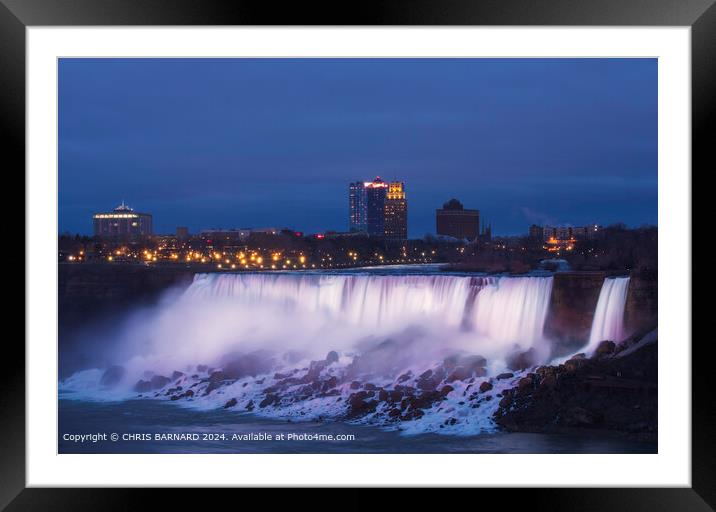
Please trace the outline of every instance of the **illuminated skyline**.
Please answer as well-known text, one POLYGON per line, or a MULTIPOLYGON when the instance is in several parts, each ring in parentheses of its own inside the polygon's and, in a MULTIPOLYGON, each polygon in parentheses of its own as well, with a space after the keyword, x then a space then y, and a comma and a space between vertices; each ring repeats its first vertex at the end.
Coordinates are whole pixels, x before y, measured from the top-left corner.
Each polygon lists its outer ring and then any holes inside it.
POLYGON ((123 199, 134 208, 154 215, 155 232, 173 232, 177 226, 188 226, 192 232, 211 227, 287 226, 306 232, 346 231, 346 183, 380 174, 386 181, 403 180, 410 192, 409 236, 435 232, 434 211, 452 197, 481 212, 499 234, 524 234, 531 224, 608 224, 621 221, 633 226, 657 221, 657 60, 651 59, 61 59, 59 67, 59 230, 91 234, 91 214, 113 208, 123 199))

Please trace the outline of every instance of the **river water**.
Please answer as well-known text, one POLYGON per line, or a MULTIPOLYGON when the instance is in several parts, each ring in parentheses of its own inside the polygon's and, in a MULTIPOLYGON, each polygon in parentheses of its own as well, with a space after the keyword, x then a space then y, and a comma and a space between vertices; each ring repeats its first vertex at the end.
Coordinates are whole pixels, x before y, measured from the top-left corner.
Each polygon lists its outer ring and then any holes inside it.
POLYGON ((431 434, 408 435, 371 426, 352 425, 341 422, 291 422, 271 420, 225 410, 199 411, 182 407, 172 403, 149 400, 133 400, 117 402, 92 402, 61 399, 59 403, 59 453, 556 453, 562 454, 593 453, 656 453, 656 443, 636 441, 619 436, 594 433, 567 434, 497 433, 466 436, 431 434), (274 435, 287 434, 332 435, 354 435, 354 440, 250 440, 231 439, 232 434, 253 434, 257 436, 262 433, 274 435), (122 441, 122 434, 170 434, 199 433, 199 440, 173 441, 122 441), (62 440, 64 435, 106 433, 108 441, 80 443, 62 440), (203 434, 224 435, 225 439, 203 440, 203 434), (114 443, 109 436, 116 432, 121 438, 114 443))

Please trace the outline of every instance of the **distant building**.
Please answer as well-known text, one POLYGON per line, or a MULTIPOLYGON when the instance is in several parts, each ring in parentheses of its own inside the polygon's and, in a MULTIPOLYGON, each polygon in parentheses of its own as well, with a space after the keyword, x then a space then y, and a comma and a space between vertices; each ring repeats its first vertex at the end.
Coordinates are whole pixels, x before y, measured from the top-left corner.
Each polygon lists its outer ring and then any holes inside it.
POLYGON ((353 232, 362 232, 374 237, 383 237, 394 240, 407 240, 407 203, 405 195, 405 187, 403 182, 394 182, 386 183, 379 176, 372 181, 357 181, 349 184, 349 229, 353 232))
POLYGON ((189 231, 187 227, 177 227, 176 230, 176 237, 178 241, 186 241, 189 237, 189 231))
MULTIPOLYGON (((594 239, 601 236, 601 226, 594 224, 593 225, 576 227, 570 226, 544 226, 542 229, 542 239, 546 247, 550 251, 573 250, 577 241, 594 239)), ((530 228, 530 235, 532 232, 532 228, 530 228)))
POLYGON ((544 227, 540 226, 534 224, 530 226, 529 231, 529 235, 528 233, 529 238, 539 240, 544 240, 544 227))
POLYGON ((245 242, 253 234, 277 235, 284 231, 290 230, 282 230, 272 227, 266 227, 264 228, 243 228, 221 229, 205 229, 200 232, 199 237, 204 240, 207 244, 236 244, 245 242))
POLYGON ((570 226, 544 226, 542 229, 542 238, 545 242, 549 242, 551 240, 561 241, 568 240, 579 240, 592 239, 600 236, 602 227, 593 223, 593 225, 576 227, 570 226))
POLYGON ((94 235, 105 238, 134 239, 153 235, 153 224, 152 215, 145 213, 136 212, 128 206, 124 202, 111 212, 97 213, 93 215, 93 225, 94 235))
POLYGON ((208 244, 213 246, 218 245, 234 245, 244 242, 251 234, 252 230, 248 229, 207 229, 200 232, 200 238, 208 244))
POLYGON ((384 235, 386 239, 400 241, 407 239, 407 203, 404 184, 403 182, 390 182, 388 186, 384 207, 384 235))
POLYGON ((366 191, 366 187, 363 181, 349 183, 349 231, 367 232, 367 212, 366 191))
POLYGON ((366 230, 369 235, 374 236, 384 236, 385 226, 385 221, 384 212, 388 186, 379 176, 374 181, 364 183, 366 196, 366 230))
POLYGON ((443 205, 443 209, 436 209, 436 229, 438 235, 449 236, 458 239, 463 239, 474 240, 479 236, 480 214, 479 210, 465 209, 458 199, 452 199, 443 205))

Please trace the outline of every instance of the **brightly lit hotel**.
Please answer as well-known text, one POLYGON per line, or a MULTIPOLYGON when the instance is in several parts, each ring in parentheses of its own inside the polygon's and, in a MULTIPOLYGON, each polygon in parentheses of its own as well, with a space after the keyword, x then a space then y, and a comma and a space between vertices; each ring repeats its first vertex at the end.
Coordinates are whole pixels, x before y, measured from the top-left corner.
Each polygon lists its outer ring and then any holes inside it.
POLYGON ((134 212, 135 211, 123 202, 111 212, 101 213, 97 213, 93 215, 93 227, 95 236, 110 238, 136 238, 153 235, 152 214, 134 212))

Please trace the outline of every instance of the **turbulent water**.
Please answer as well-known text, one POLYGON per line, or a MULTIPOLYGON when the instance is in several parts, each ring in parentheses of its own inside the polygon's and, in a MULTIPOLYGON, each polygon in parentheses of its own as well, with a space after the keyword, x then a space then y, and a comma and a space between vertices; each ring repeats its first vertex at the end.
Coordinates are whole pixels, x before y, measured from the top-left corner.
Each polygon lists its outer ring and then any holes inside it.
POLYGON ((630 277, 606 278, 601 289, 590 333, 588 345, 586 350, 589 354, 594 351, 601 341, 607 340, 619 342, 625 338, 624 321, 624 313, 630 277))
MULTIPOLYGON (((528 351, 532 364, 545 364, 551 347, 543 335, 553 283, 552 276, 499 277, 437 274, 319 273, 284 273, 199 274, 182 294, 168 298, 154 310, 145 312, 117 329, 114 351, 106 355, 116 366, 108 372, 103 367, 78 372, 60 383, 61 397, 90 400, 160 399, 203 410, 223 408, 270 418, 310 419, 330 418, 397 428, 412 433, 430 432, 472 434, 494 430, 493 416, 504 389, 515 385, 522 372, 506 373, 509 359, 528 351)), ((602 323, 611 327, 619 315, 617 303, 601 306, 602 323)))

